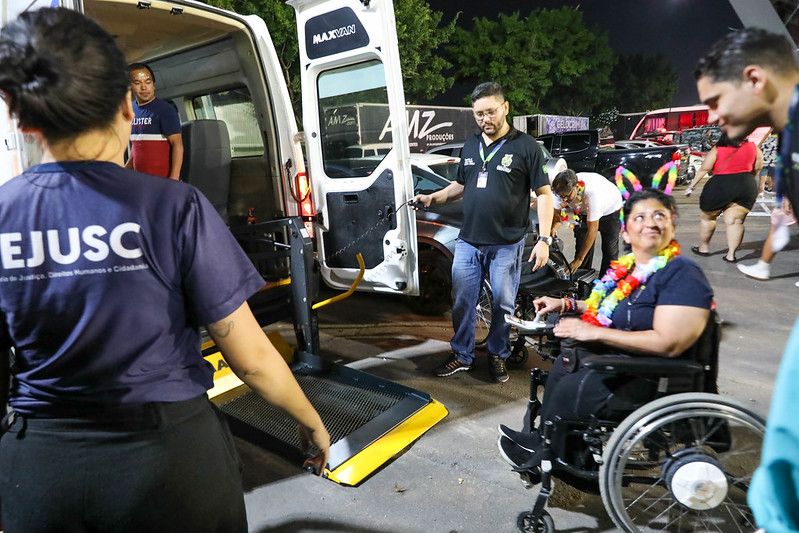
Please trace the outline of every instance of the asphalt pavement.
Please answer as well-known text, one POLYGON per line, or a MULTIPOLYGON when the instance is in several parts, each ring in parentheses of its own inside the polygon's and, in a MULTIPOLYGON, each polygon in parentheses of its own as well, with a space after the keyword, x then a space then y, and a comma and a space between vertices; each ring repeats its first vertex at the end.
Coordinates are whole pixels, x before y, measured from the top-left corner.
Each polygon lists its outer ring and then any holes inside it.
MULTIPOLYGON (((431 370, 448 355, 451 327, 449 314, 433 317, 412 314, 400 297, 360 293, 345 301, 320 312, 321 346, 326 357, 427 392, 448 408, 450 415, 397 457, 357 487, 346 487, 306 474, 295 464, 246 442, 236 442, 242 457, 250 531, 260 532, 513 532, 519 514, 531 508, 536 490, 526 490, 496 452, 497 424, 520 427, 529 388, 527 368, 512 369, 510 382, 496 385, 489 380, 485 357, 479 357, 476 370, 446 378, 432 377, 431 370)), ((719 385, 721 393, 744 401, 765 416, 782 351, 797 314, 799 255, 795 228, 787 249, 779 254, 772 265, 772 279, 766 282, 749 279, 722 259, 726 246, 723 221, 711 243, 711 256, 694 258, 710 279, 723 323, 719 385)), ((559 482, 550 509, 559 531, 594 532, 615 530, 598 497, 583 495, 559 482)), ((772 206, 768 197, 755 208, 746 223, 746 234, 737 258, 748 263, 757 260, 769 227, 768 209, 772 206)), ((684 254, 691 256, 690 247, 698 241, 698 193, 686 199, 679 188, 675 193, 680 209, 677 233, 684 254)), ((573 255, 573 239, 564 232, 568 258, 573 255)), ((291 325, 276 325, 291 342, 291 325)), ((532 354, 527 367, 540 361, 532 354)))

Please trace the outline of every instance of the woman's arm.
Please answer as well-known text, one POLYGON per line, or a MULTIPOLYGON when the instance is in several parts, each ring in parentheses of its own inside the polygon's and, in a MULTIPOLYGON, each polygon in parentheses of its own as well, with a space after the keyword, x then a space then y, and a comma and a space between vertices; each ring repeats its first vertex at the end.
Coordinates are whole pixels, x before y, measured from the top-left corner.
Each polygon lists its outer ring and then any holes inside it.
MULTIPOLYGON (((763 154, 760 148, 756 148, 756 157, 753 172, 756 178, 759 178, 761 172, 763 168, 764 164, 763 154)), ((758 191, 761 192, 763 191, 758 191)))
POLYGON ((300 424, 301 437, 310 441, 320 450, 319 454, 309 461, 321 475, 328 460, 330 437, 319 416, 304 394, 284 360, 268 339, 252 314, 246 301, 235 311, 223 319, 208 325, 207 329, 233 371, 242 381, 271 404, 285 411, 300 424))
POLYGON ((593 326, 578 319, 563 319, 554 327, 554 332, 558 337, 571 338, 579 341, 598 342, 619 350, 666 357, 677 357, 683 353, 698 340, 705 328, 709 315, 709 310, 692 306, 660 305, 655 308, 652 330, 628 331, 593 326))
POLYGON ((717 151, 714 146, 706 155, 699 170, 694 178, 686 189, 685 194, 686 196, 690 196, 696 186, 707 174, 711 172, 715 163, 717 155, 717 151))

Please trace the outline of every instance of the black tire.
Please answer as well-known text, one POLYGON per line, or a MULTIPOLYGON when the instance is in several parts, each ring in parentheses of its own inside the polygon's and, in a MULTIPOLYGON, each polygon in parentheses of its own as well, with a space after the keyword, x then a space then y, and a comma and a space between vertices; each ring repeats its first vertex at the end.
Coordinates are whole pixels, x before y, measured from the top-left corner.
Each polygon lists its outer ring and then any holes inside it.
POLYGON ((523 366, 527 361, 529 357, 529 351, 527 347, 523 345, 519 346, 514 345, 511 350, 507 363, 512 366, 519 367, 523 366))
POLYGON ((414 313, 426 315, 440 315, 451 308, 451 261, 440 252, 434 249, 426 249, 419 252, 420 293, 418 297, 411 296, 407 298, 407 305, 414 313))
POLYGON ((553 518, 551 516, 547 511, 542 511, 536 522, 531 518, 532 510, 519 515, 517 522, 518 530, 524 533, 555 533, 556 531, 553 518))

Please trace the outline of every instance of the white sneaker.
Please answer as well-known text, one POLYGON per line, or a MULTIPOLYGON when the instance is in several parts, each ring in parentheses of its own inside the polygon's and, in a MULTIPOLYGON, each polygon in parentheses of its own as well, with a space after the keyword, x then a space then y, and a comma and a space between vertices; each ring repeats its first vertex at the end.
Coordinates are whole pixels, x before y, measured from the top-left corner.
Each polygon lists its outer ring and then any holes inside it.
POLYGON ((756 264, 750 265, 738 264, 737 269, 747 276, 759 280, 768 280, 770 276, 770 265, 759 259, 756 264))

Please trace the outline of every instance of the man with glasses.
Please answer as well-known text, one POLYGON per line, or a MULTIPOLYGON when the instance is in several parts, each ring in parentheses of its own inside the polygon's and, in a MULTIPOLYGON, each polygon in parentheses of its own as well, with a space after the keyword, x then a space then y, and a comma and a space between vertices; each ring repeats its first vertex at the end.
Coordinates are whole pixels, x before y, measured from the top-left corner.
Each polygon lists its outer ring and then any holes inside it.
POLYGON ((557 174, 552 183, 554 195, 555 219, 553 223, 552 234, 554 235, 559 223, 572 225, 576 243, 574 260, 569 264, 572 272, 580 268, 591 268, 593 260, 594 246, 597 234, 601 234, 602 259, 600 269, 600 277, 608 268, 611 261, 618 258, 621 224, 619 214, 623 204, 622 196, 616 185, 600 174, 591 172, 576 173, 570 169, 557 174))
POLYGON ((433 372, 441 378, 472 369, 474 362, 476 307, 485 276, 489 278, 492 290, 492 321, 487 339, 489 358, 489 373, 495 382, 504 382, 509 380, 504 361, 510 356, 509 327, 504 320, 505 314, 513 314, 522 264, 525 239, 528 229, 530 189, 536 191, 540 236, 529 259, 537 269, 546 264, 552 239, 549 235, 553 213, 552 195, 541 150, 533 138, 512 128, 507 120, 509 106, 499 83, 489 82, 478 85, 471 94, 473 112, 480 132, 465 141, 456 180, 445 188, 430 195, 416 195, 415 200, 426 207, 463 198, 464 220, 456 246, 452 269, 452 311, 454 335, 451 341, 452 355, 433 372))
MULTIPOLYGON (((717 42, 698 63, 695 73, 700 101, 709 107, 709 121, 716 121, 723 132, 733 140, 743 139, 757 127, 770 126, 781 133, 775 170, 776 197, 783 198, 782 210, 796 212, 799 205, 799 67, 795 55, 795 45, 784 36, 755 28, 747 28, 729 34, 717 42)), ((749 486, 748 499, 758 526, 768 532, 799 531, 799 450, 796 445, 799 440, 799 419, 796 415, 799 374, 799 322, 796 322, 784 352, 773 393, 760 465, 749 486)), ((777 251, 789 241, 786 218, 777 220, 772 229, 772 249, 777 251)))

